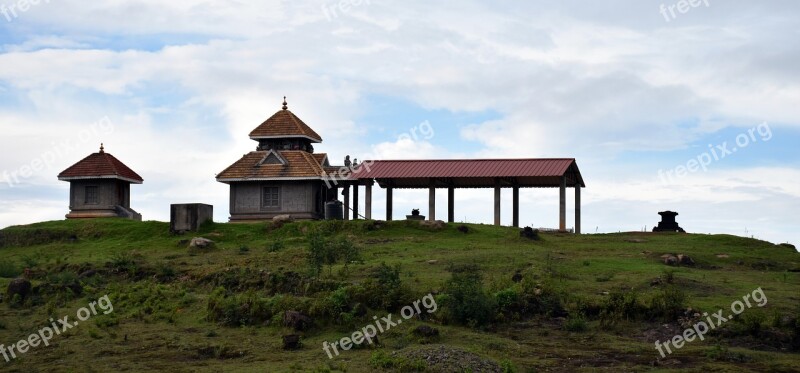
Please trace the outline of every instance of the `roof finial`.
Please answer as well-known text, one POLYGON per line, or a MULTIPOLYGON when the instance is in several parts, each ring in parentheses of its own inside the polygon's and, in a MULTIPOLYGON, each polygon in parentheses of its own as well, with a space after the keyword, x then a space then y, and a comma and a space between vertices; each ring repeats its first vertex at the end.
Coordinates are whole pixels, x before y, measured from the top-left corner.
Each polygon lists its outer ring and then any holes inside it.
POLYGON ((288 105, 286 100, 286 96, 284 96, 283 106, 282 108, 283 110, 287 110, 288 109, 288 105))
POLYGON ((100 148, 99 154, 100 152, 101 154, 104 153, 104 146, 102 142, 100 148))

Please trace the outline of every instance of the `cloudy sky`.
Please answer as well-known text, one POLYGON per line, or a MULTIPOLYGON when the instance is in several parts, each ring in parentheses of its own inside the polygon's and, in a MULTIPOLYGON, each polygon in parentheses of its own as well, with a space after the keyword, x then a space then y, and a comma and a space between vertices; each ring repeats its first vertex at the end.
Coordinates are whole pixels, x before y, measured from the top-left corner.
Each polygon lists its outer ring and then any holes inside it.
MULTIPOLYGON (((289 108, 320 133, 325 141, 315 148, 339 164, 346 154, 362 159, 537 157, 575 157, 588 185, 583 194, 583 230, 589 233, 652 229, 662 210, 680 211, 679 222, 690 232, 743 234, 776 242, 800 243, 797 224, 800 199, 800 5, 795 1, 694 0, 690 2, 641 0, 575 1, 452 1, 322 0, 298 1, 186 0, 106 0, 99 2, 68 0, 0 0, 0 227, 63 218, 68 208, 68 183, 57 181, 56 174, 105 144, 105 148, 143 176, 145 184, 133 187, 132 206, 149 220, 169 220, 169 203, 198 202, 214 204, 216 221, 228 220, 228 187, 215 181, 214 175, 256 146, 247 133, 279 109, 283 95, 288 96, 289 108)), ((525 190, 522 194, 522 223, 539 227, 557 227, 557 190, 525 190)), ((492 190, 458 190, 457 220, 492 222, 492 190)), ((427 206, 426 190, 396 192, 396 214, 427 206)), ((510 192, 504 192, 503 223, 510 224, 510 192)), ((383 191, 377 191, 374 215, 383 217, 383 191)), ((439 192, 440 211, 446 211, 445 190, 439 192)))

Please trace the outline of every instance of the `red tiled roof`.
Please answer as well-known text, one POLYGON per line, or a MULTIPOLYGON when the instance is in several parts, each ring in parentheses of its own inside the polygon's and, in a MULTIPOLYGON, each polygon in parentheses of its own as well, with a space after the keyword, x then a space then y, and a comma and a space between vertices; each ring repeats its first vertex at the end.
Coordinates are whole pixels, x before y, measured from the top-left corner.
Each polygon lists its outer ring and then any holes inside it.
POLYGON ((102 148, 100 152, 92 154, 65 170, 58 175, 59 180, 67 181, 80 179, 97 178, 116 178, 138 184, 142 184, 143 180, 139 175, 112 155, 104 152, 102 148))
POLYGON ((221 182, 257 180, 300 179, 321 179, 325 173, 316 156, 304 151, 277 151, 286 162, 286 165, 280 164, 261 164, 270 151, 254 151, 245 155, 238 161, 217 175, 216 179, 221 182))
POLYGON ((413 184, 418 186, 430 179, 460 179, 467 185, 476 185, 487 186, 492 184, 494 179, 515 179, 519 182, 528 186, 559 186, 561 176, 567 175, 572 183, 580 183, 584 188, 585 186, 574 158, 564 159, 486 159, 464 160, 392 160, 366 161, 361 164, 358 170, 351 175, 350 179, 388 179, 401 180, 402 185, 408 186, 413 184))
POLYGON ((326 166, 327 154, 325 153, 314 153, 313 156, 321 166, 325 167, 326 166))
POLYGON ((313 142, 322 142, 322 138, 318 134, 284 106, 284 108, 276 113, 252 131, 249 135, 251 139, 276 138, 299 137, 307 138, 313 142))

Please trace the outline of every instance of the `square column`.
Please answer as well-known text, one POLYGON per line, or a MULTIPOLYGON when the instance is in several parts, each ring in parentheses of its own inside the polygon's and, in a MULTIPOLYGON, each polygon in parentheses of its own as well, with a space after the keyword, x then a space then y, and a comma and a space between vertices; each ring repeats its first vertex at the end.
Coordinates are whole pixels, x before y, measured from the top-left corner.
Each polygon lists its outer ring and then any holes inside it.
POLYGON ((429 203, 428 220, 431 221, 435 221, 436 206, 435 201, 436 197, 435 195, 436 189, 433 181, 431 181, 429 189, 429 203))
POLYGON ((454 220, 454 187, 449 187, 448 190, 448 222, 453 224, 454 220))
POLYGON ((393 188, 390 186, 386 188, 386 221, 392 221, 393 211, 393 188))
POLYGON ((499 181, 496 180, 494 190, 494 226, 501 226, 501 187, 499 181))
POLYGON ((517 229, 520 225, 519 220, 519 186, 514 186, 513 189, 513 227, 517 227, 517 229))
POLYGON ((357 183, 353 185, 353 220, 359 220, 359 184, 357 183))
POLYGON ((368 221, 372 219, 372 187, 373 183, 370 179, 365 186, 365 217, 368 221))
POLYGON ((350 185, 346 185, 343 187, 344 203, 344 220, 350 220, 350 185))
POLYGON ((575 234, 581 234, 581 185, 579 182, 575 187, 575 234))
POLYGON ((566 231, 566 176, 561 177, 560 193, 559 216, 559 231, 566 231))

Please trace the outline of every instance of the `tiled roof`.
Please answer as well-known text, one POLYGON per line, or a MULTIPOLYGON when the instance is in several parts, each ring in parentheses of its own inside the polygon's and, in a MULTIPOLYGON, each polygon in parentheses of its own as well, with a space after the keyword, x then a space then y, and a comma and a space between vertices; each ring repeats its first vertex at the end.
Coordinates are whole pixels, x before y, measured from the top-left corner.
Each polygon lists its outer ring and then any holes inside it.
POLYGON ((325 172, 317 159, 313 154, 303 151, 278 151, 281 157, 286 160, 287 165, 277 164, 262 164, 262 160, 269 154, 269 151, 257 151, 251 152, 245 155, 238 161, 217 175, 217 181, 224 182, 234 181, 257 180, 298 179, 322 179, 325 172))
POLYGON ((289 110, 284 101, 284 107, 252 131, 249 135, 251 139, 278 138, 295 137, 300 137, 307 138, 313 142, 322 142, 322 137, 289 110))
POLYGON ((326 166, 327 154, 325 153, 314 153, 313 156, 321 166, 325 167, 326 166))
POLYGON ((112 155, 104 152, 102 146, 100 152, 92 154, 65 170, 58 175, 58 179, 66 181, 81 179, 98 178, 116 178, 138 184, 142 184, 143 180, 140 176, 112 155))

